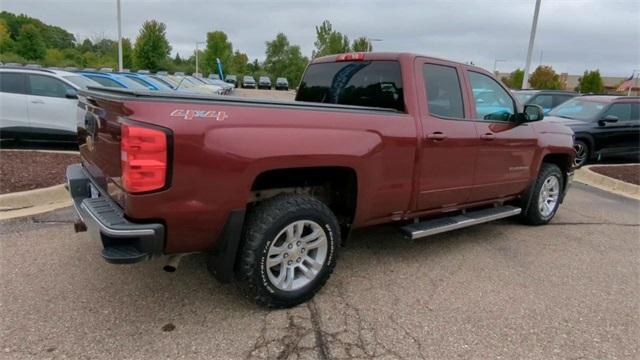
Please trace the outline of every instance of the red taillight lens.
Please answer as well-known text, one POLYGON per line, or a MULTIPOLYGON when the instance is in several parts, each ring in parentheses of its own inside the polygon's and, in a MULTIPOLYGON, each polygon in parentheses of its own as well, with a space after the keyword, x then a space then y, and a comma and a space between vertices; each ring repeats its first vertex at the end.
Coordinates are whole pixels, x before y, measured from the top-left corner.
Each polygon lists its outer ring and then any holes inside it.
POLYGON ((121 153, 122 183, 124 188, 127 192, 134 193, 146 192, 163 188, 166 184, 167 162, 167 135, 162 131, 150 128, 128 124, 122 124, 121 129, 121 153))

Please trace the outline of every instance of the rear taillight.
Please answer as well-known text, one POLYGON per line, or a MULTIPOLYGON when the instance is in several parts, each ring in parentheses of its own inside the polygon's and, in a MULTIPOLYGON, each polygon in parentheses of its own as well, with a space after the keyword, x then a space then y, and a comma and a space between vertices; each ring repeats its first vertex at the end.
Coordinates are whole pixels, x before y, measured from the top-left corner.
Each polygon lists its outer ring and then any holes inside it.
POLYGON ((341 54, 336 57, 336 61, 359 61, 364 60, 364 53, 359 52, 357 53, 351 53, 341 54))
POLYGON ((167 142, 167 136, 165 132, 150 128, 129 124, 122 124, 121 129, 121 155, 122 181, 123 187, 127 192, 134 193, 146 192, 160 189, 164 187, 166 183, 168 163, 167 142))

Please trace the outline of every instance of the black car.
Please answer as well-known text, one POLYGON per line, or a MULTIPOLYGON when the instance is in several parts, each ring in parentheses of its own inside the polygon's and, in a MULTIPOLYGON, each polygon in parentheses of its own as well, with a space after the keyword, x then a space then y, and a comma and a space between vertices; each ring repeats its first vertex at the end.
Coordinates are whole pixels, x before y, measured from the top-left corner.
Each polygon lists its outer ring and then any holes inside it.
POLYGON ((596 96, 582 96, 571 99, 549 112, 544 121, 550 121, 564 124, 575 132, 576 166, 579 167, 594 159, 599 159, 605 156, 623 156, 640 154, 640 97, 596 96))
POLYGON ((563 103, 579 95, 578 93, 569 91, 545 90, 517 90, 513 92, 522 105, 534 104, 541 106, 546 114, 554 108, 563 103))
POLYGON ((259 79, 258 84, 258 88, 261 89, 271 89, 271 85, 272 86, 270 78, 266 76, 260 76, 259 79))
POLYGON ((282 77, 278 77, 276 80, 275 89, 278 90, 288 90, 289 86, 288 81, 286 78, 282 77))
POLYGON ((237 76, 235 75, 230 75, 226 75, 226 76, 224 81, 228 83, 233 85, 233 86, 237 88, 238 87, 237 76))

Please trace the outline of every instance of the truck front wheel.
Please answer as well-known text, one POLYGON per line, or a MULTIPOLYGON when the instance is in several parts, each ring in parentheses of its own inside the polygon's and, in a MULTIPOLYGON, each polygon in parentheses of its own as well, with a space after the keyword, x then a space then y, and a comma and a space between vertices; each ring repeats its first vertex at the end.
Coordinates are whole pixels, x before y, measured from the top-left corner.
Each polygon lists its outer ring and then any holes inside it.
POLYGON ((250 297, 260 305, 277 308, 291 307, 309 300, 327 281, 335 267, 337 245, 340 238, 339 227, 336 217, 324 203, 310 196, 304 195, 280 195, 257 204, 248 214, 240 255, 238 273, 241 285, 250 297))
POLYGON ((539 173, 535 181, 525 195, 523 199, 528 199, 528 203, 521 217, 524 222, 531 225, 540 225, 548 223, 554 216, 559 206, 563 188, 563 176, 561 170, 557 165, 549 163, 543 163, 539 173))

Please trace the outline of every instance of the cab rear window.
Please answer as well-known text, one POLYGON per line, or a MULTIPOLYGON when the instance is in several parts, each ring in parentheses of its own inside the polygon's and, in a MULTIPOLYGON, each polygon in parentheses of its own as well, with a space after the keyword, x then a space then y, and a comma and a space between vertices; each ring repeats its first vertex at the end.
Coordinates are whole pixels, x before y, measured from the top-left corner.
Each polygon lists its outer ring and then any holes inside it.
POLYGON ((310 65, 307 69, 302 80, 296 96, 297 101, 388 108, 404 112, 405 108, 400 64, 396 61, 347 61, 343 62, 319 63, 310 65))

